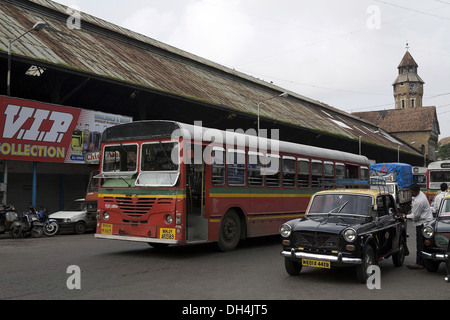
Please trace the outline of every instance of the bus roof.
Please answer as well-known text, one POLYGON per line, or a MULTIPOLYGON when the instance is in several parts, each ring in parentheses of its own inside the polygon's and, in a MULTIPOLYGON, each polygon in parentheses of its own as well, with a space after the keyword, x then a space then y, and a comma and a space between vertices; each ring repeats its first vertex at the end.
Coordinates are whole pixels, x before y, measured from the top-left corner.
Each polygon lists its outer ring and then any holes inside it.
POLYGON ((253 135, 202 127, 173 121, 159 120, 148 120, 129 123, 107 128, 102 136, 102 142, 121 142, 133 140, 148 140, 183 137, 195 140, 201 140, 218 145, 228 144, 242 148, 246 147, 256 150, 276 150, 285 153, 301 154, 319 158, 326 158, 335 160, 369 165, 369 161, 367 157, 346 152, 294 143, 263 138, 259 138, 253 135))
POLYGON ((444 160, 442 161, 437 161, 433 162, 428 165, 428 169, 450 169, 450 160, 444 160))

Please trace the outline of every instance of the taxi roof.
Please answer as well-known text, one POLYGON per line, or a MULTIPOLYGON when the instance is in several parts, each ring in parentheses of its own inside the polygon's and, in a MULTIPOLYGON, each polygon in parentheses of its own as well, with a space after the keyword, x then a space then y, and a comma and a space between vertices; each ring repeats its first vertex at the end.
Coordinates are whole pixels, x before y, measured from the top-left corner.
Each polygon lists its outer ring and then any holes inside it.
POLYGON ((316 193, 315 195, 324 194, 333 194, 340 193, 360 195, 368 195, 374 197, 384 194, 388 194, 390 193, 386 190, 380 189, 369 189, 349 188, 344 188, 340 189, 333 189, 321 191, 316 193))

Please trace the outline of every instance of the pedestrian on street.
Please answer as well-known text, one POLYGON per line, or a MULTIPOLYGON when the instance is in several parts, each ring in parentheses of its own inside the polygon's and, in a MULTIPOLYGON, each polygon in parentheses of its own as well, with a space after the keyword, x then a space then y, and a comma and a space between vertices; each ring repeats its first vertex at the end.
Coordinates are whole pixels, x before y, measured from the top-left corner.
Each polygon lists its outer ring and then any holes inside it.
POLYGON ((414 183, 410 187, 410 192, 412 196, 412 208, 409 213, 406 217, 412 219, 414 224, 416 228, 416 244, 417 248, 416 257, 416 264, 411 265, 406 266, 411 269, 424 269, 424 261, 421 253, 424 247, 424 239, 422 233, 422 229, 425 223, 432 220, 433 218, 432 210, 425 194, 421 192, 418 184, 414 183))

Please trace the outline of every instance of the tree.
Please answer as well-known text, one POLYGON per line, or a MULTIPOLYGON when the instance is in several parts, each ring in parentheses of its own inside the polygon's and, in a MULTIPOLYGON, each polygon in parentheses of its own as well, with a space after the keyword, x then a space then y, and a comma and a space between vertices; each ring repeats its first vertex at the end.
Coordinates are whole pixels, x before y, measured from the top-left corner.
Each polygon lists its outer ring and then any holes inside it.
POLYGON ((442 160, 449 160, 450 158, 450 143, 446 143, 448 144, 440 145, 439 144, 438 153, 438 158, 440 158, 442 160))

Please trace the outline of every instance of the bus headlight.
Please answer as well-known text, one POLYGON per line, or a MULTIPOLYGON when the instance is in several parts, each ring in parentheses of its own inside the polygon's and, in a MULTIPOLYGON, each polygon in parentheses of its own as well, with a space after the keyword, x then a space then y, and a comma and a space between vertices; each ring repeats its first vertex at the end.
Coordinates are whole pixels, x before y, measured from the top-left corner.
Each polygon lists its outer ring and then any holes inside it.
POLYGON ((429 239, 433 237, 434 235, 434 229, 430 226, 425 226, 422 230, 422 236, 423 234, 424 238, 429 239))
POLYGON ((103 216, 104 220, 108 220, 110 216, 108 212, 106 210, 103 214, 103 216))
POLYGON ((168 224, 172 224, 173 220, 173 217, 171 215, 167 215, 166 217, 166 221, 168 224))
POLYGON ((286 238, 290 236, 292 231, 292 227, 288 224, 283 224, 280 228, 280 232, 281 236, 286 238))
POLYGON ((357 237, 357 233, 354 229, 350 228, 349 228, 345 230, 343 234, 344 239, 348 242, 353 242, 355 241, 357 237))

